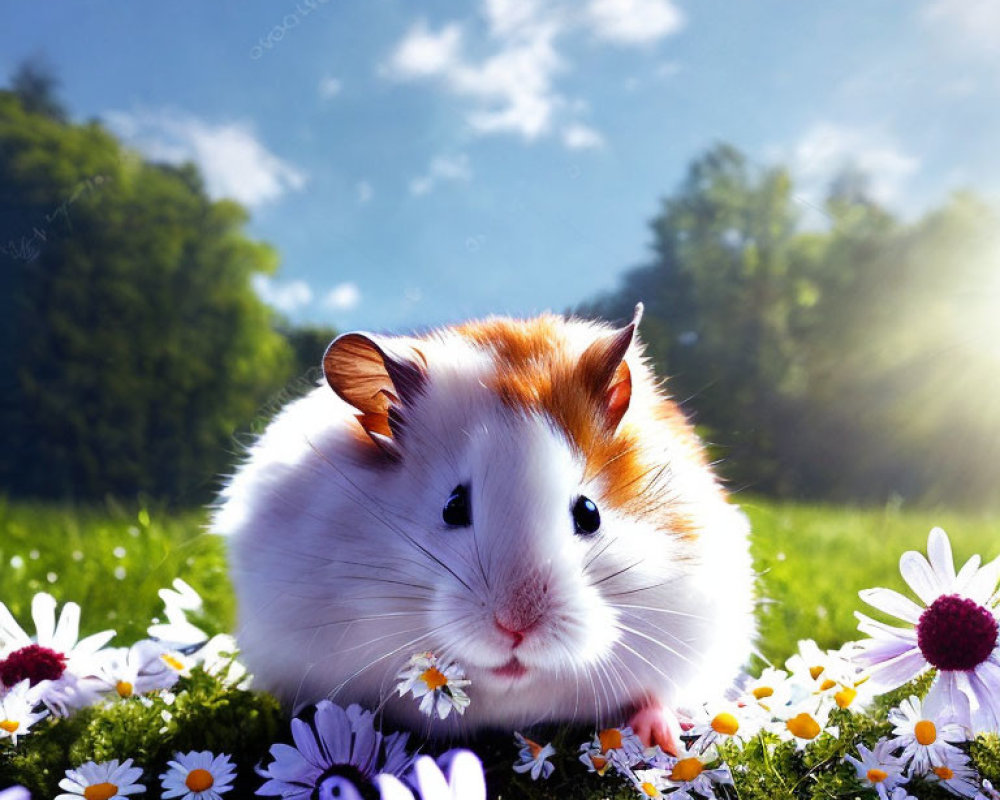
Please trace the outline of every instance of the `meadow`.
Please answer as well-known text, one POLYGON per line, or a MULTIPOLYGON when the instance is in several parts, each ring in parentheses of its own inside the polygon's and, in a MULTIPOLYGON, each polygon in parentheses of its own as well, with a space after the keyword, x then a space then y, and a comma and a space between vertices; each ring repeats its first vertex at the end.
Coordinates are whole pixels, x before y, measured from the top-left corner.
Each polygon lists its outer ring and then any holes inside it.
MULTIPOLYGON (((163 610, 156 591, 182 576, 206 601, 202 626, 213 633, 233 630, 235 611, 226 569, 225 540, 205 533, 206 511, 171 513, 144 505, 129 509, 111 502, 103 507, 78 508, 4 501, 0 505, 0 599, 24 625, 29 622, 30 599, 37 591, 48 591, 61 601, 75 600, 83 607, 82 628, 87 633, 114 627, 119 645, 144 637, 146 625, 163 610)), ((907 509, 892 505, 866 509, 783 503, 743 495, 739 502, 752 521, 754 565, 759 575, 760 653, 778 664, 794 651, 799 638, 813 638, 823 647, 834 647, 857 636, 854 611, 863 608, 857 590, 881 585, 906 591, 898 571, 898 556, 907 549, 924 550, 929 529, 938 524, 950 534, 958 564, 977 552, 987 561, 1000 553, 1000 514, 967 514, 941 509, 907 509)))

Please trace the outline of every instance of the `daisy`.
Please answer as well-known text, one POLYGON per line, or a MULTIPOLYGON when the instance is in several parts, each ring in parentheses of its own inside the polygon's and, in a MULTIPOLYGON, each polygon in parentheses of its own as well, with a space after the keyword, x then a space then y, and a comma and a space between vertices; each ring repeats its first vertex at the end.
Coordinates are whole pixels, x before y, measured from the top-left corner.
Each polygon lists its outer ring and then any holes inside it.
POLYGON ((636 788, 642 796, 653 798, 663 798, 667 796, 666 791, 674 786, 668 779, 668 771, 654 768, 645 770, 635 770, 633 780, 636 788))
POLYGON ((556 767, 548 759, 555 755, 556 751, 550 742, 543 746, 515 731, 515 739, 519 749, 518 760, 513 766, 514 771, 520 773, 530 772, 532 780, 538 781, 539 777, 548 779, 556 767))
POLYGON ((793 740, 796 744, 797 749, 802 749, 817 738, 822 732, 835 737, 839 734, 838 726, 827 726, 830 707, 821 701, 810 698, 808 702, 783 708, 779 717, 779 725, 775 731, 779 736, 786 740, 793 740))
POLYGON ((59 782, 60 787, 66 792, 57 796, 54 800, 78 800, 81 796, 88 800, 119 800, 125 796, 146 792, 145 786, 134 782, 142 776, 142 768, 132 767, 132 759, 128 759, 119 765, 118 759, 107 762, 87 762, 74 770, 66 770, 66 777, 59 782))
POLYGON ((917 774, 924 774, 936 763, 944 763, 948 753, 956 750, 953 744, 967 741, 962 727, 944 718, 942 714, 927 703, 922 703, 916 696, 912 696, 888 713, 888 720, 895 726, 893 732, 897 735, 891 742, 893 748, 902 748, 901 759, 910 765, 910 769, 917 774))
POLYGON ((700 753, 688 748, 679 748, 677 756, 670 756, 661 752, 651 759, 652 766, 663 769, 671 785, 677 787, 669 795, 676 800, 689 800, 693 791, 705 797, 716 797, 712 786, 731 785, 732 779, 728 766, 722 764, 716 768, 707 768, 710 763, 717 761, 717 754, 713 751, 700 753))
POLYGON ((368 783, 380 772, 399 775, 408 768, 412 760, 405 750, 408 734, 383 735, 374 729, 373 714, 356 705, 344 709, 328 701, 317 703, 312 725, 297 718, 292 720, 291 726, 294 745, 272 744, 270 751, 273 760, 266 770, 258 770, 261 776, 268 779, 256 793, 260 795, 311 800, 313 793, 328 777, 340 776, 368 783))
POLYGON ((1000 557, 980 568, 980 556, 973 556, 956 575, 949 539, 943 530, 935 527, 928 536, 928 558, 914 551, 905 552, 900 559, 900 571, 907 584, 921 601, 919 605, 898 592, 883 588, 861 591, 860 598, 878 610, 902 620, 913 627, 895 627, 883 624, 857 612, 859 629, 873 637, 863 643, 859 658, 870 670, 873 682, 884 691, 903 685, 932 667, 938 671, 926 699, 939 698, 954 709, 960 723, 974 732, 1000 729, 1000 659, 998 610, 993 606, 1000 569, 1000 557))
POLYGON ((172 687, 179 678, 179 672, 170 665, 163 657, 167 653, 162 645, 152 640, 143 640, 128 648, 117 648, 107 651, 94 677, 102 691, 115 693, 123 699, 135 695, 172 687))
POLYGON ((729 702, 711 706, 702 706, 692 716, 692 727, 684 734, 695 739, 694 748, 701 752, 719 743, 733 740, 744 743, 758 734, 768 719, 757 704, 741 707, 735 703, 729 702))
POLYGON ((38 694, 31 689, 30 679, 25 679, 0 696, 0 740, 10 738, 13 744, 17 745, 17 738, 26 734, 34 723, 47 716, 47 712, 33 713, 35 707, 39 702, 38 694))
MULTIPOLYGON (((468 750, 454 750, 446 753, 436 762, 428 756, 417 757, 409 777, 421 800, 486 800, 486 785, 481 761, 468 750)), ((375 782, 380 791, 382 800, 414 800, 414 795, 392 774, 383 774, 376 777, 375 782)))
POLYGON ((165 605, 165 612, 168 622, 155 624, 148 627, 147 632, 150 637, 160 640, 169 650, 187 650, 205 642, 210 638, 206 633, 188 621, 186 612, 202 610, 203 601, 196 591, 180 578, 176 578, 173 582, 174 589, 160 589, 159 594, 165 605))
POLYGON ((169 770, 160 776, 164 792, 160 795, 164 800, 180 797, 184 800, 219 800, 222 794, 232 789, 232 782, 235 776, 235 767, 226 753, 215 757, 210 751, 197 752, 192 751, 185 754, 175 753, 173 761, 168 762, 169 770))
MULTIPOLYGON (((974 800, 1000 800, 1000 791, 997 791, 989 780, 983 780, 980 792, 976 795, 974 800)), ((2 795, 0 795, 0 800, 3 800, 2 795)))
POLYGON ((443 721, 453 709, 459 714, 463 714, 471 701, 463 688, 470 684, 463 671, 457 664, 440 662, 431 652, 416 654, 410 660, 407 667, 398 675, 398 692, 401 697, 411 692, 415 698, 422 698, 419 711, 431 717, 436 713, 443 721))
POLYGON ((957 749, 955 753, 947 753, 941 764, 933 766, 926 778, 946 789, 953 794, 964 797, 973 797, 977 792, 977 785, 978 774, 969 764, 969 757, 957 749))
POLYGON ((14 786, 0 791, 0 800, 31 800, 28 790, 20 786, 14 786))
POLYGON ((32 616, 36 629, 36 637, 30 637, 14 619, 5 604, 0 603, 0 684, 9 688, 25 679, 29 680, 32 687, 38 687, 40 699, 55 713, 65 714, 68 706, 86 705, 96 700, 96 695, 78 684, 78 679, 91 674, 97 654, 114 635, 114 631, 109 630, 94 634, 78 641, 80 606, 68 601, 56 621, 56 600, 48 593, 37 593, 32 600, 32 616))
POLYGON ((732 699, 740 705, 755 707, 769 713, 774 713, 791 701, 792 693, 792 686, 789 681, 787 672, 770 667, 766 667, 758 678, 747 675, 743 677, 732 694, 732 699))
POLYGON ((876 745, 874 752, 861 743, 857 747, 861 760, 848 755, 844 758, 855 767, 858 779, 865 785, 874 789, 882 800, 889 800, 889 795, 900 783, 905 783, 907 779, 903 774, 905 763, 902 759, 892 755, 893 743, 881 739, 876 745))
POLYGON ((799 643, 799 652, 786 661, 786 667, 791 674, 790 682, 793 687, 793 702, 802 699, 801 691, 815 696, 831 707, 847 708, 859 704, 859 687, 868 679, 858 674, 858 668, 850 658, 850 650, 844 648, 832 651, 822 651, 813 640, 803 640, 799 643), (801 693, 796 697, 795 689, 801 693))
POLYGON ((631 727, 605 729, 597 732, 592 740, 581 745, 580 761, 586 765, 589 771, 604 775, 609 765, 613 765, 623 775, 630 775, 631 768, 644 761, 642 740, 633 732, 631 727))

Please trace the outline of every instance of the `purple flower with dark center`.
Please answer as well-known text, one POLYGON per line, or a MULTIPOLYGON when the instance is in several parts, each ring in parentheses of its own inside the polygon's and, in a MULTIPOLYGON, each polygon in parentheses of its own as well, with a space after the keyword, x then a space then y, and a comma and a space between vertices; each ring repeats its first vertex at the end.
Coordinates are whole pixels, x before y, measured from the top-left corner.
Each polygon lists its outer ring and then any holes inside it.
POLYGON ((373 714, 354 704, 346 709, 327 701, 318 703, 311 724, 297 718, 292 720, 291 727, 295 746, 276 744, 269 749, 273 760, 266 769, 258 770, 261 776, 268 779, 257 791, 257 795, 278 796, 295 800, 357 800, 363 796, 364 789, 371 786, 375 776, 381 773, 400 775, 409 768, 414 758, 406 751, 407 734, 396 733, 386 736, 375 730, 373 714))
POLYGON ((899 571, 922 605, 891 589, 879 588, 861 591, 860 598, 878 610, 907 622, 910 627, 892 627, 856 612, 861 630, 873 637, 861 643, 858 660, 869 667, 873 685, 885 691, 901 686, 933 667, 938 671, 926 700, 953 714, 957 722, 974 733, 1000 730, 1000 615, 997 586, 1000 575, 1000 557, 981 567, 979 555, 971 558, 956 574, 950 543, 944 531, 935 527, 928 536, 927 557, 913 551, 902 554, 899 571))

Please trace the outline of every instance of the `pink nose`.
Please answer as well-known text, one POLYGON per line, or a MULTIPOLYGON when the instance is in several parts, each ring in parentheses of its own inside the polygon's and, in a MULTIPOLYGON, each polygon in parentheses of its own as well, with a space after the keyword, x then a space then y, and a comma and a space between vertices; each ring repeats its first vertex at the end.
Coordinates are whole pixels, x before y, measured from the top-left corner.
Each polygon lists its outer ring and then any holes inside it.
POLYGON ((509 636, 513 639, 513 646, 515 648, 521 644, 524 638, 524 631, 510 628, 495 617, 495 624, 498 630, 509 636))

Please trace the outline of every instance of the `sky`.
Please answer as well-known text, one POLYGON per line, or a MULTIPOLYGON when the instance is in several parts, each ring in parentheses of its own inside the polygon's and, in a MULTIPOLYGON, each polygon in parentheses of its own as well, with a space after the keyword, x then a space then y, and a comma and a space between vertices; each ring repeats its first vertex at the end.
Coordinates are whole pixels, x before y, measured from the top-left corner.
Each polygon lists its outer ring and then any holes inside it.
POLYGON ((6 0, 0 35, 0 75, 9 76, 23 59, 42 58, 58 75, 62 100, 75 120, 99 119, 127 143, 155 160, 198 163, 212 196, 236 198, 251 211, 249 234, 272 244, 282 257, 279 272, 255 283, 259 294, 292 320, 351 329, 404 331, 497 313, 528 315, 547 309, 562 311, 616 286, 623 272, 650 259, 648 222, 682 179, 690 161, 716 142, 729 141, 759 165, 789 164, 806 225, 832 174, 850 163, 870 172, 875 196, 905 218, 917 217, 963 187, 1000 199, 1000 4, 992 0, 847 0, 824 2, 689 0, 487 0, 467 4, 405 0, 244 0, 125 4, 101 0, 59 4, 6 0))

